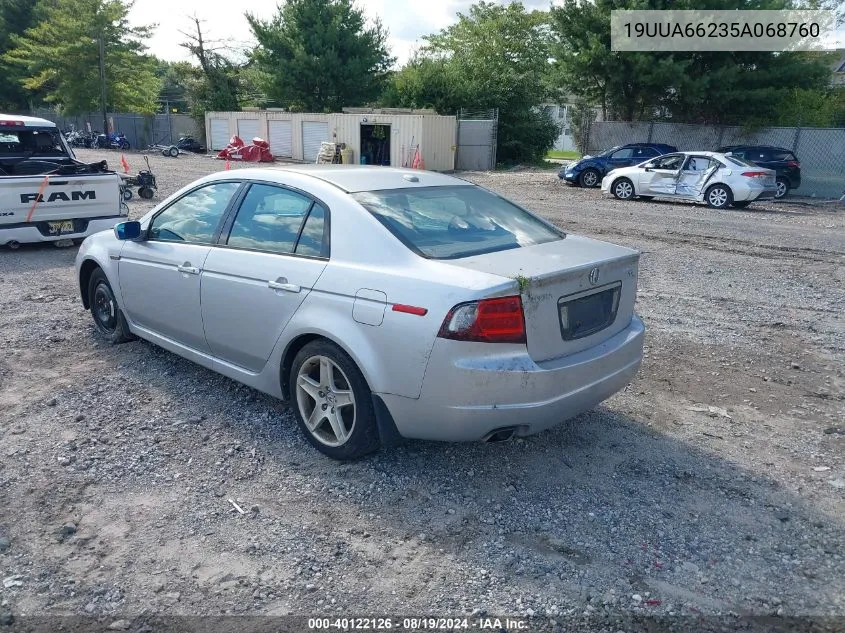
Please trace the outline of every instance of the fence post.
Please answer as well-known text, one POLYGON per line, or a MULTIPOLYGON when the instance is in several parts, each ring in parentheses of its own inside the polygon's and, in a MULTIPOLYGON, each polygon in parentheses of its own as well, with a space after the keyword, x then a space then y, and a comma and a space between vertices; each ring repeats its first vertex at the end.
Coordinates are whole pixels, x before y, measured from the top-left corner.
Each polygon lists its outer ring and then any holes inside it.
POLYGON ((717 143, 717 149, 722 147, 725 131, 725 127, 726 126, 723 125, 719 126, 719 131, 717 143))
POLYGON ((653 119, 650 123, 648 134, 647 142, 650 143, 652 142, 652 138, 654 125, 653 119))
POLYGON ((800 138, 802 128, 801 127, 797 127, 796 129, 795 136, 794 136, 792 148, 793 152, 797 152, 798 143, 800 138))

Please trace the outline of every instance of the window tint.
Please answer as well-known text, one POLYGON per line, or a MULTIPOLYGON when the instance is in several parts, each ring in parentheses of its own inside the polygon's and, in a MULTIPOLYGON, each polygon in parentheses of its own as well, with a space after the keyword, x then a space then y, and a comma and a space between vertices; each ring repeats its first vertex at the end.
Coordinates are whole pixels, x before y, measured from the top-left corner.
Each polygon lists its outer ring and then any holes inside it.
POLYGON ((237 248, 255 249, 279 253, 293 253, 303 222, 312 203, 311 199, 301 194, 281 187, 262 184, 252 184, 239 209, 227 241, 228 245, 237 248))
POLYGON ((538 244, 561 239, 562 234, 507 200, 476 186, 444 186, 400 189, 359 193, 353 196, 360 203, 405 244, 428 257, 443 259, 466 257, 478 254, 538 244))
POLYGON ((649 164, 649 167, 657 169, 678 170, 681 166, 685 157, 683 154, 670 154, 659 157, 649 164))
POLYGON ((191 243, 212 244, 221 219, 240 183, 225 182, 207 185, 187 194, 173 203, 153 219, 148 238, 163 241, 181 241, 191 243))
POLYGON ((626 159, 631 158, 634 154, 634 148, 624 148, 615 152, 611 155, 611 159, 626 159))
POLYGON ((329 257, 328 245, 328 236, 325 232, 325 222, 327 214, 325 208, 315 202, 307 218, 296 246, 295 253, 301 255, 329 257))

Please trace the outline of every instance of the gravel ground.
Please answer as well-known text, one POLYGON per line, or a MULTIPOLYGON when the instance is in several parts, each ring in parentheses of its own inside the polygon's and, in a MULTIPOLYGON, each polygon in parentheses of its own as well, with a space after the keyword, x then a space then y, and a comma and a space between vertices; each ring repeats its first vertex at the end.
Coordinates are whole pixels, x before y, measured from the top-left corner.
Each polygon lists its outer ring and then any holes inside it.
MULTIPOLYGON (((362 614, 513 615, 541 623, 587 614, 728 614, 845 616, 845 321, 845 207, 776 203, 720 212, 696 205, 612 200, 559 183, 554 172, 530 170, 465 176, 524 204, 567 230, 642 249, 638 310, 649 328, 645 363, 633 384, 593 411, 539 436, 496 445, 413 442, 353 464, 335 464, 306 445, 284 405, 142 341, 112 347, 99 341, 79 299, 72 266, 76 249, 34 245, 0 252, 0 625, 23 615, 91 615, 107 623, 145 613, 188 615, 362 614)), ((223 168, 220 162, 194 155, 171 159, 151 156, 160 187, 156 200, 129 202, 133 218, 195 177, 223 168)), ((139 154, 126 154, 133 172, 143 166, 139 154)), ((84 160, 103 155, 83 150, 84 160)))

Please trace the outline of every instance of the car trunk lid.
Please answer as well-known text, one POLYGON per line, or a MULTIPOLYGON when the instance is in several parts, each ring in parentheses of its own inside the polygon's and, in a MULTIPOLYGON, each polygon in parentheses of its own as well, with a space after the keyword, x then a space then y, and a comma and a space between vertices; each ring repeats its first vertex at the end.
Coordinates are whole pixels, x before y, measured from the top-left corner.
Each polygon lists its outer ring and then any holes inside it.
POLYGON ((523 248, 495 252, 449 262, 454 265, 515 280, 521 292, 524 310, 528 353, 535 362, 550 360, 589 348, 621 331, 630 323, 635 304, 639 251, 585 237, 568 235, 565 239, 523 248))

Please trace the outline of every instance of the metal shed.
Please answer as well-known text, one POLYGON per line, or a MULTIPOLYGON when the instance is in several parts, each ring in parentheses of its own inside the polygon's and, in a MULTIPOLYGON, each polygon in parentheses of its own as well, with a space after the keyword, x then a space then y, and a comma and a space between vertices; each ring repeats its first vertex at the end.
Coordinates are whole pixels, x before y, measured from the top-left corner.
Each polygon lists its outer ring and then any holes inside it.
POLYGON ((247 144, 254 135, 268 140, 272 152, 278 159, 311 162, 315 160, 321 142, 344 143, 353 153, 352 162, 357 163, 413 167, 415 147, 419 147, 420 155, 426 169, 437 171, 453 171, 455 167, 457 132, 457 117, 436 115, 434 111, 350 108, 341 113, 328 114, 310 113, 293 113, 276 110, 264 110, 237 112, 206 112, 206 135, 212 150, 223 149, 233 135, 238 134, 247 144))

